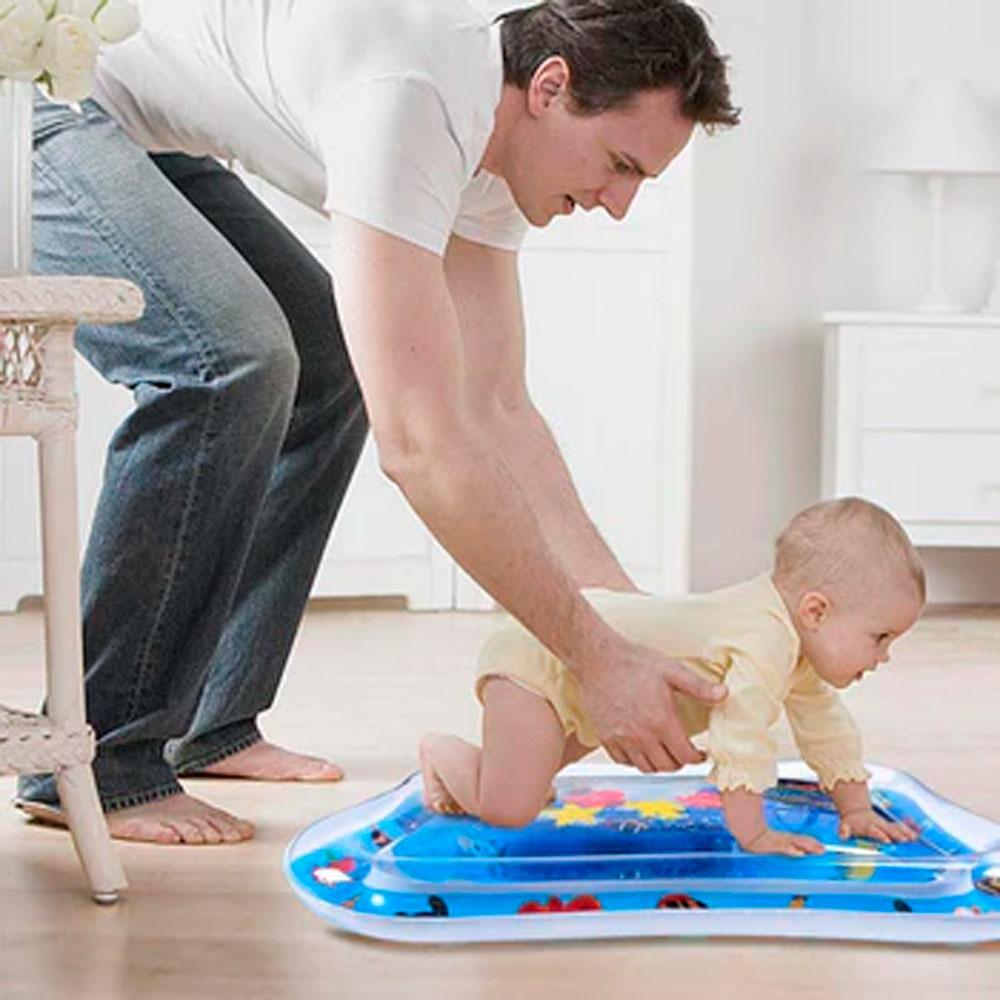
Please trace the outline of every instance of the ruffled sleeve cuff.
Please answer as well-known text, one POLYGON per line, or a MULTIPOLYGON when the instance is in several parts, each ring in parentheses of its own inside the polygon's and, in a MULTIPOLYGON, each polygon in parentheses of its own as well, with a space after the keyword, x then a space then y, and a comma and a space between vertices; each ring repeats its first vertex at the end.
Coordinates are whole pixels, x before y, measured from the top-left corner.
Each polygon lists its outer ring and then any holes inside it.
POLYGON ((843 781, 866 782, 871 778, 871 774, 864 766, 860 759, 851 757, 837 758, 833 757, 818 759, 807 759, 807 763, 816 773, 823 790, 829 792, 836 783, 843 781))
POLYGON ((723 761, 715 760, 708 779, 722 791, 733 790, 741 788, 760 794, 776 784, 776 764, 772 761, 723 761))

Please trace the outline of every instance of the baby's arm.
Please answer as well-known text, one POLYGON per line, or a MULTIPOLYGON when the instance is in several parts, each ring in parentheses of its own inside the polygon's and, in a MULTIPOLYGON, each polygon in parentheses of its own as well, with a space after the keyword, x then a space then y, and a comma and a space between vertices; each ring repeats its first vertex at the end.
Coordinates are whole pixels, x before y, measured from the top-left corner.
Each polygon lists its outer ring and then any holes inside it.
POLYGON ((913 840, 917 836, 908 826, 886 820, 873 809, 867 785, 868 772, 863 766, 860 735, 856 725, 836 692, 811 669, 799 670, 786 699, 785 707, 796 742, 804 759, 817 773, 824 788, 828 790, 840 814, 839 836, 843 839, 861 836, 884 842, 913 840))
POLYGON ((729 829, 744 851, 756 854, 782 854, 795 857, 823 853, 824 848, 815 838, 805 835, 792 834, 774 830, 767 826, 763 814, 762 795, 744 788, 722 790, 723 807, 729 829))
POLYGON ((710 778, 720 789, 725 817, 730 831, 743 850, 757 854, 782 854, 794 857, 822 853, 823 846, 812 837, 781 832, 768 827, 764 818, 762 791, 776 783, 775 748, 769 729, 780 715, 785 680, 780 671, 767 666, 765 662, 780 661, 781 647, 765 661, 768 648, 755 656, 745 649, 728 651, 730 666, 725 680, 730 693, 726 701, 712 710, 708 727, 708 749, 714 765, 710 778))

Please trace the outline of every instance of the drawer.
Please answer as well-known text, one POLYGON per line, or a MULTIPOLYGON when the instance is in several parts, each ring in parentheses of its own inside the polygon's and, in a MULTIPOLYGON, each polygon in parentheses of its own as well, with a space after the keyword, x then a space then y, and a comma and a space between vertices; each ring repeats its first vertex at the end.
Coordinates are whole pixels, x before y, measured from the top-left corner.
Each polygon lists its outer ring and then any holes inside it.
POLYGON ((859 492, 885 506, 903 521, 972 522, 1000 522, 1000 434, 960 434, 881 432, 866 431, 861 434, 859 492))
POLYGON ((872 331, 860 343, 861 360, 860 423, 865 428, 882 428, 980 430, 1000 430, 1000 332, 986 331, 908 332, 872 331))

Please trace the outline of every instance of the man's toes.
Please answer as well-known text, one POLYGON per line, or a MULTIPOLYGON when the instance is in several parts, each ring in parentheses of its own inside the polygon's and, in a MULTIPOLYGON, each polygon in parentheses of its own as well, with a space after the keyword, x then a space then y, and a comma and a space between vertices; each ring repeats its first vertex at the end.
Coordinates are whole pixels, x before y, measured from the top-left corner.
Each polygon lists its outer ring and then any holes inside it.
POLYGON ((170 826, 177 832, 184 844, 199 845, 206 843, 205 834, 200 825, 195 820, 180 818, 171 818, 166 824, 170 826))
POLYGON ((213 813, 212 820, 217 829, 221 832, 226 843, 233 843, 250 839, 254 836, 254 826, 248 822, 226 813, 213 813))
POLYGON ((251 839, 255 834, 255 828, 252 823, 240 819, 236 819, 236 827, 240 835, 244 839, 251 839))
POLYGON ((221 835, 225 843, 236 843, 250 838, 251 834, 243 832, 236 824, 230 823, 218 823, 221 835))
POLYGON ((308 773, 308 777, 313 780, 319 780, 338 781, 343 780, 345 775, 343 769, 337 765, 327 761, 317 759, 312 763, 308 773))
POLYGON ((159 821, 137 818, 121 820, 110 818, 109 823, 109 831, 114 838, 126 840, 167 844, 178 844, 183 842, 179 832, 170 826, 159 821))
POLYGON ((330 762, 318 758, 306 757, 299 762, 297 767, 288 769, 288 776, 307 781, 326 780, 332 781, 339 780, 344 776, 340 768, 330 762))
POLYGON ((132 839, 147 841, 164 844, 180 844, 184 842, 180 833, 173 827, 168 824, 159 822, 132 823, 133 833, 132 839))
POLYGON ((234 837, 233 842, 238 842, 252 839, 255 834, 254 828, 251 824, 243 822, 238 822, 231 827, 234 837))
POLYGON ((216 822, 215 823, 210 815, 205 817, 198 817, 192 820, 192 824, 198 828, 203 838, 203 843, 208 844, 217 844, 222 843, 224 839, 223 834, 216 822))

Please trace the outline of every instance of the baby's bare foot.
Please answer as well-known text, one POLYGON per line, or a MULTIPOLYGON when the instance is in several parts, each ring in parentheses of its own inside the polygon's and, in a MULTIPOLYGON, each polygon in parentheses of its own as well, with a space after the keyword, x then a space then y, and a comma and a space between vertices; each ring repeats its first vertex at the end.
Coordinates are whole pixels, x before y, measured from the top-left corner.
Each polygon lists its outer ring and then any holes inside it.
POLYGON ((423 785, 423 802, 430 811, 446 815, 463 815, 464 811, 448 790, 434 765, 435 754, 446 752, 447 743, 450 737, 428 734, 421 739, 418 749, 423 785))
POLYGON ((205 767, 183 773, 183 777, 221 777, 268 781, 334 782, 344 778, 344 771, 337 765, 318 757, 292 752, 265 741, 260 741, 247 748, 205 767))
MULTIPOLYGON (((192 796, 182 793, 170 797, 107 813, 106 819, 110 835, 116 839, 151 843, 203 845, 233 843, 250 839, 255 834, 251 824, 192 796)), ((67 826, 65 814, 56 807, 28 802, 18 802, 19 807, 31 817, 52 825, 67 826)))

